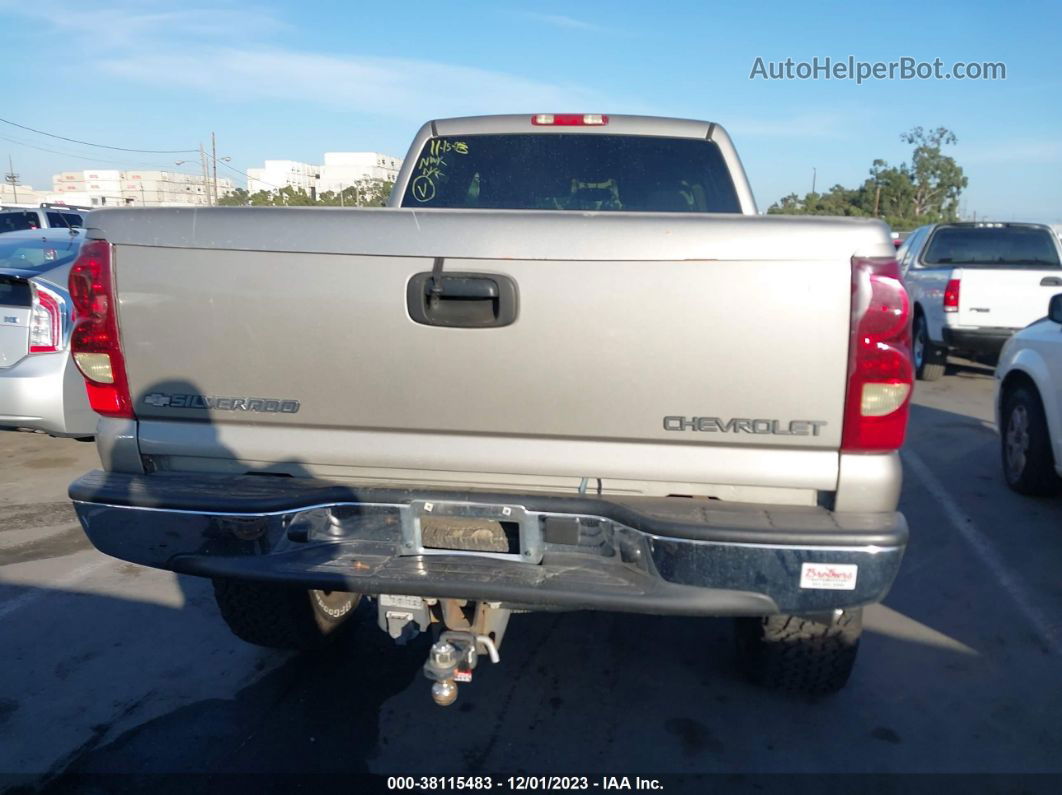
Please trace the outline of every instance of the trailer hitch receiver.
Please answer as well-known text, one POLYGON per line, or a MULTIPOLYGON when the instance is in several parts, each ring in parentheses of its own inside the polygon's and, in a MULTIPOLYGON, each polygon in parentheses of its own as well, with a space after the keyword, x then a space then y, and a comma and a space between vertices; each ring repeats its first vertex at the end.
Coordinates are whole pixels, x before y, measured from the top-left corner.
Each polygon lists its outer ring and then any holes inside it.
POLYGON ((432 647, 423 669, 425 677, 433 681, 431 692, 433 700, 440 706, 449 706, 455 702, 458 694, 457 683, 470 682, 479 657, 477 647, 483 648, 493 663, 500 663, 500 657, 494 640, 488 635, 476 635, 470 632, 449 630, 442 633, 432 647))

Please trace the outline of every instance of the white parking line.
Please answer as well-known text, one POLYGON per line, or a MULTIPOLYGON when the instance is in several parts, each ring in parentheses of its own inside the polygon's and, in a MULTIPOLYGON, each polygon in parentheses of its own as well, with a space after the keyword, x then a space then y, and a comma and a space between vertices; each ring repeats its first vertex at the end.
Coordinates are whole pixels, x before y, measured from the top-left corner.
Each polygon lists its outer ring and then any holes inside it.
POLYGON ((999 557, 991 541, 977 526, 973 519, 964 513, 958 504, 948 493, 943 485, 918 454, 907 448, 902 451, 901 456, 905 463, 937 499, 949 521, 993 575, 1024 616, 1030 622, 1054 655, 1062 657, 1062 641, 1058 625, 1053 625, 1049 618, 1030 598, 1026 591, 999 557))
MULTIPOLYGON (((17 611, 32 604, 49 595, 72 588, 99 570, 116 561, 106 557, 83 565, 74 569, 62 577, 48 583, 46 588, 35 587, 23 594, 0 605, 0 622, 17 611)), ((0 585, 12 585, 9 583, 0 581, 0 585)))

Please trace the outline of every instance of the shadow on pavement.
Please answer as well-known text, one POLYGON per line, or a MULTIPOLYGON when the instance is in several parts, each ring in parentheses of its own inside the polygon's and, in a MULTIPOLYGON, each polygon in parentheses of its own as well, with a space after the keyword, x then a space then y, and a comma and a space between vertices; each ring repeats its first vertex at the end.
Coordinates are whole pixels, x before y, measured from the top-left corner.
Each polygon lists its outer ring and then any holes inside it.
MULTIPOLYGON (((1057 671, 1008 621, 1007 607, 979 581, 976 563, 947 531, 930 496, 911 485, 904 489, 907 509, 925 525, 913 527, 915 540, 886 610, 869 620, 859 664, 847 689, 834 697, 810 699, 764 692, 744 684, 732 661, 729 621, 598 613, 516 615, 504 642, 500 666, 482 665, 453 708, 435 708, 420 669, 427 655, 428 635, 400 648, 376 627, 373 606, 363 602, 358 620, 323 653, 291 655, 253 650, 228 634, 211 600, 208 582, 178 576, 184 604, 180 608, 102 595, 52 592, 5 624, 20 651, 3 662, 22 677, 0 677, 0 682, 30 681, 29 672, 45 681, 37 697, 61 701, 45 710, 0 686, 0 760, 23 744, 58 742, 49 721, 77 713, 76 703, 105 714, 55 768, 46 792, 182 791, 217 784, 239 787, 227 774, 253 774, 259 791, 291 791, 287 774, 455 775, 482 772, 558 774, 825 772, 1058 770, 1057 671), (151 716, 112 737, 117 720, 127 725, 141 715, 151 716), (39 668, 44 645, 59 662, 39 668)), ((916 407, 924 433, 948 423, 982 427, 971 417, 916 407)), ((182 381, 153 386, 151 391, 199 393, 182 381)), ((971 444, 976 455, 995 438, 975 430, 971 444)), ((0 585, 0 597, 17 598, 28 589, 0 585)), ((783 776, 767 790, 800 789, 783 776)), ((291 458, 282 465, 296 472, 302 464, 291 458)), ((704 791, 700 784, 666 791, 704 791)), ((981 466, 968 450, 964 465, 981 466)), ((382 789, 378 778, 359 789, 382 789)))
MULTIPOLYGON (((45 792, 176 792, 211 783, 215 776, 252 775, 256 791, 283 791, 287 775, 448 775, 481 773, 628 774, 632 772, 733 773, 930 769, 939 761, 930 739, 950 729, 909 710, 910 702, 957 698, 991 687, 997 673, 984 655, 958 652, 913 635, 869 633, 850 687, 837 696, 816 699, 768 693, 744 684, 732 664, 728 621, 595 613, 537 614, 515 617, 498 666, 482 665, 453 708, 439 709, 430 703, 428 681, 421 676, 429 636, 399 648, 377 627, 371 606, 326 651, 292 655, 256 650, 227 635, 199 580, 182 578, 185 606, 179 609, 90 594, 55 593, 48 596, 54 612, 61 612, 52 642, 64 646, 63 664, 35 673, 45 679, 49 698, 93 700, 114 714, 92 726, 45 787, 45 792), (233 687, 206 698, 186 683, 193 670, 202 678, 229 676, 233 687), (157 711, 153 704, 174 702, 172 690, 185 694, 174 705, 113 737, 111 727, 157 711)), ((17 755, 19 743, 49 742, 52 730, 41 724, 6 740, 7 753, 17 755)), ((35 714, 34 703, 9 704, 7 719, 35 714)), ((382 779, 359 779, 361 791, 382 790, 382 779)), ((33 665, 32 657, 20 656, 7 664, 33 665)), ((0 738, 17 727, 1 721, 0 738)), ((24 636, 22 647, 33 654, 34 643, 24 636)), ((962 762, 977 770, 975 753, 962 762)))
POLYGON ((992 360, 979 360, 958 359, 950 356, 945 367, 945 376, 972 377, 982 376, 990 378, 994 376, 996 362, 992 360))
POLYGON ((181 608, 100 595, 0 585, 0 605, 32 595, 35 601, 5 620, 8 635, 0 694, 0 790, 21 784, 33 792, 44 778, 44 792, 187 791, 190 781, 177 779, 169 787, 164 774, 368 773, 367 759, 378 745, 381 705, 418 678, 427 652, 428 635, 400 648, 375 626, 374 610, 367 610, 326 649, 314 654, 295 654, 254 648, 229 635, 209 598, 206 581, 178 577, 185 599, 181 608), (37 744, 71 742, 52 770, 20 770, 20 761, 37 744), (62 732, 61 715, 75 716, 88 711, 107 715, 76 737, 62 732), (172 701, 175 692, 188 696, 187 702, 114 737, 111 731, 172 701), (20 691, 11 689, 20 678, 15 669, 34 681, 20 691), (33 631, 47 625, 48 638, 35 640, 33 631), (250 684, 230 690, 226 686, 250 680, 250 684), (219 697, 195 698, 213 690, 219 697))

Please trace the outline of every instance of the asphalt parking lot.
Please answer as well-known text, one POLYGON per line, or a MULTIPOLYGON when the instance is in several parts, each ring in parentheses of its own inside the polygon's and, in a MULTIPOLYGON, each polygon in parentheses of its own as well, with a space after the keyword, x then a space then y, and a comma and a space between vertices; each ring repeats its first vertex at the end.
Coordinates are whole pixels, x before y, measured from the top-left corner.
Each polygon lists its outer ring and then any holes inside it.
MULTIPOLYGON (((1062 498, 1032 499, 1012 494, 1000 480, 990 369, 967 364, 935 384, 919 384, 907 443, 902 504, 913 538, 900 576, 885 604, 868 609, 859 665, 846 691, 817 701, 763 692, 744 683, 732 666, 728 622, 586 613, 514 616, 497 666, 483 666, 452 709, 436 708, 421 670, 426 644, 395 647, 369 616, 326 652, 315 656, 263 651, 232 638, 216 613, 209 583, 108 559, 88 547, 64 498, 67 482, 97 464, 94 445, 15 432, 0 433, 0 768, 3 786, 74 790, 72 775, 119 772, 141 776, 162 773, 347 773, 451 775, 465 773, 607 774, 642 773, 1062 773, 1062 498)), ((175 779, 159 779, 151 788, 165 791, 175 779)))

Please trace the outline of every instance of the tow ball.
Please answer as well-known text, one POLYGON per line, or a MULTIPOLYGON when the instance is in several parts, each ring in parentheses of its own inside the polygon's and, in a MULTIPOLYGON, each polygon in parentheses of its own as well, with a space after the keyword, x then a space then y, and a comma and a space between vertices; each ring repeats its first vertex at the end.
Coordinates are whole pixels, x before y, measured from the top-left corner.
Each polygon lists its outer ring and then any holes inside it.
POLYGON ((438 705, 447 706, 455 702, 458 692, 457 683, 470 682, 479 658, 486 654, 494 664, 500 662, 499 651, 512 610, 504 607, 498 602, 471 601, 448 598, 424 598, 415 596, 383 594, 379 596, 378 625, 401 645, 437 624, 445 627, 431 648, 423 670, 426 677, 432 681, 432 698, 438 705))
POLYGON ((423 669, 425 677, 433 681, 431 692, 433 701, 440 706, 449 706, 456 701, 458 693, 458 683, 470 682, 479 657, 477 647, 483 647, 493 664, 501 661, 495 641, 488 635, 476 635, 470 632, 448 630, 442 633, 432 646, 423 669))

